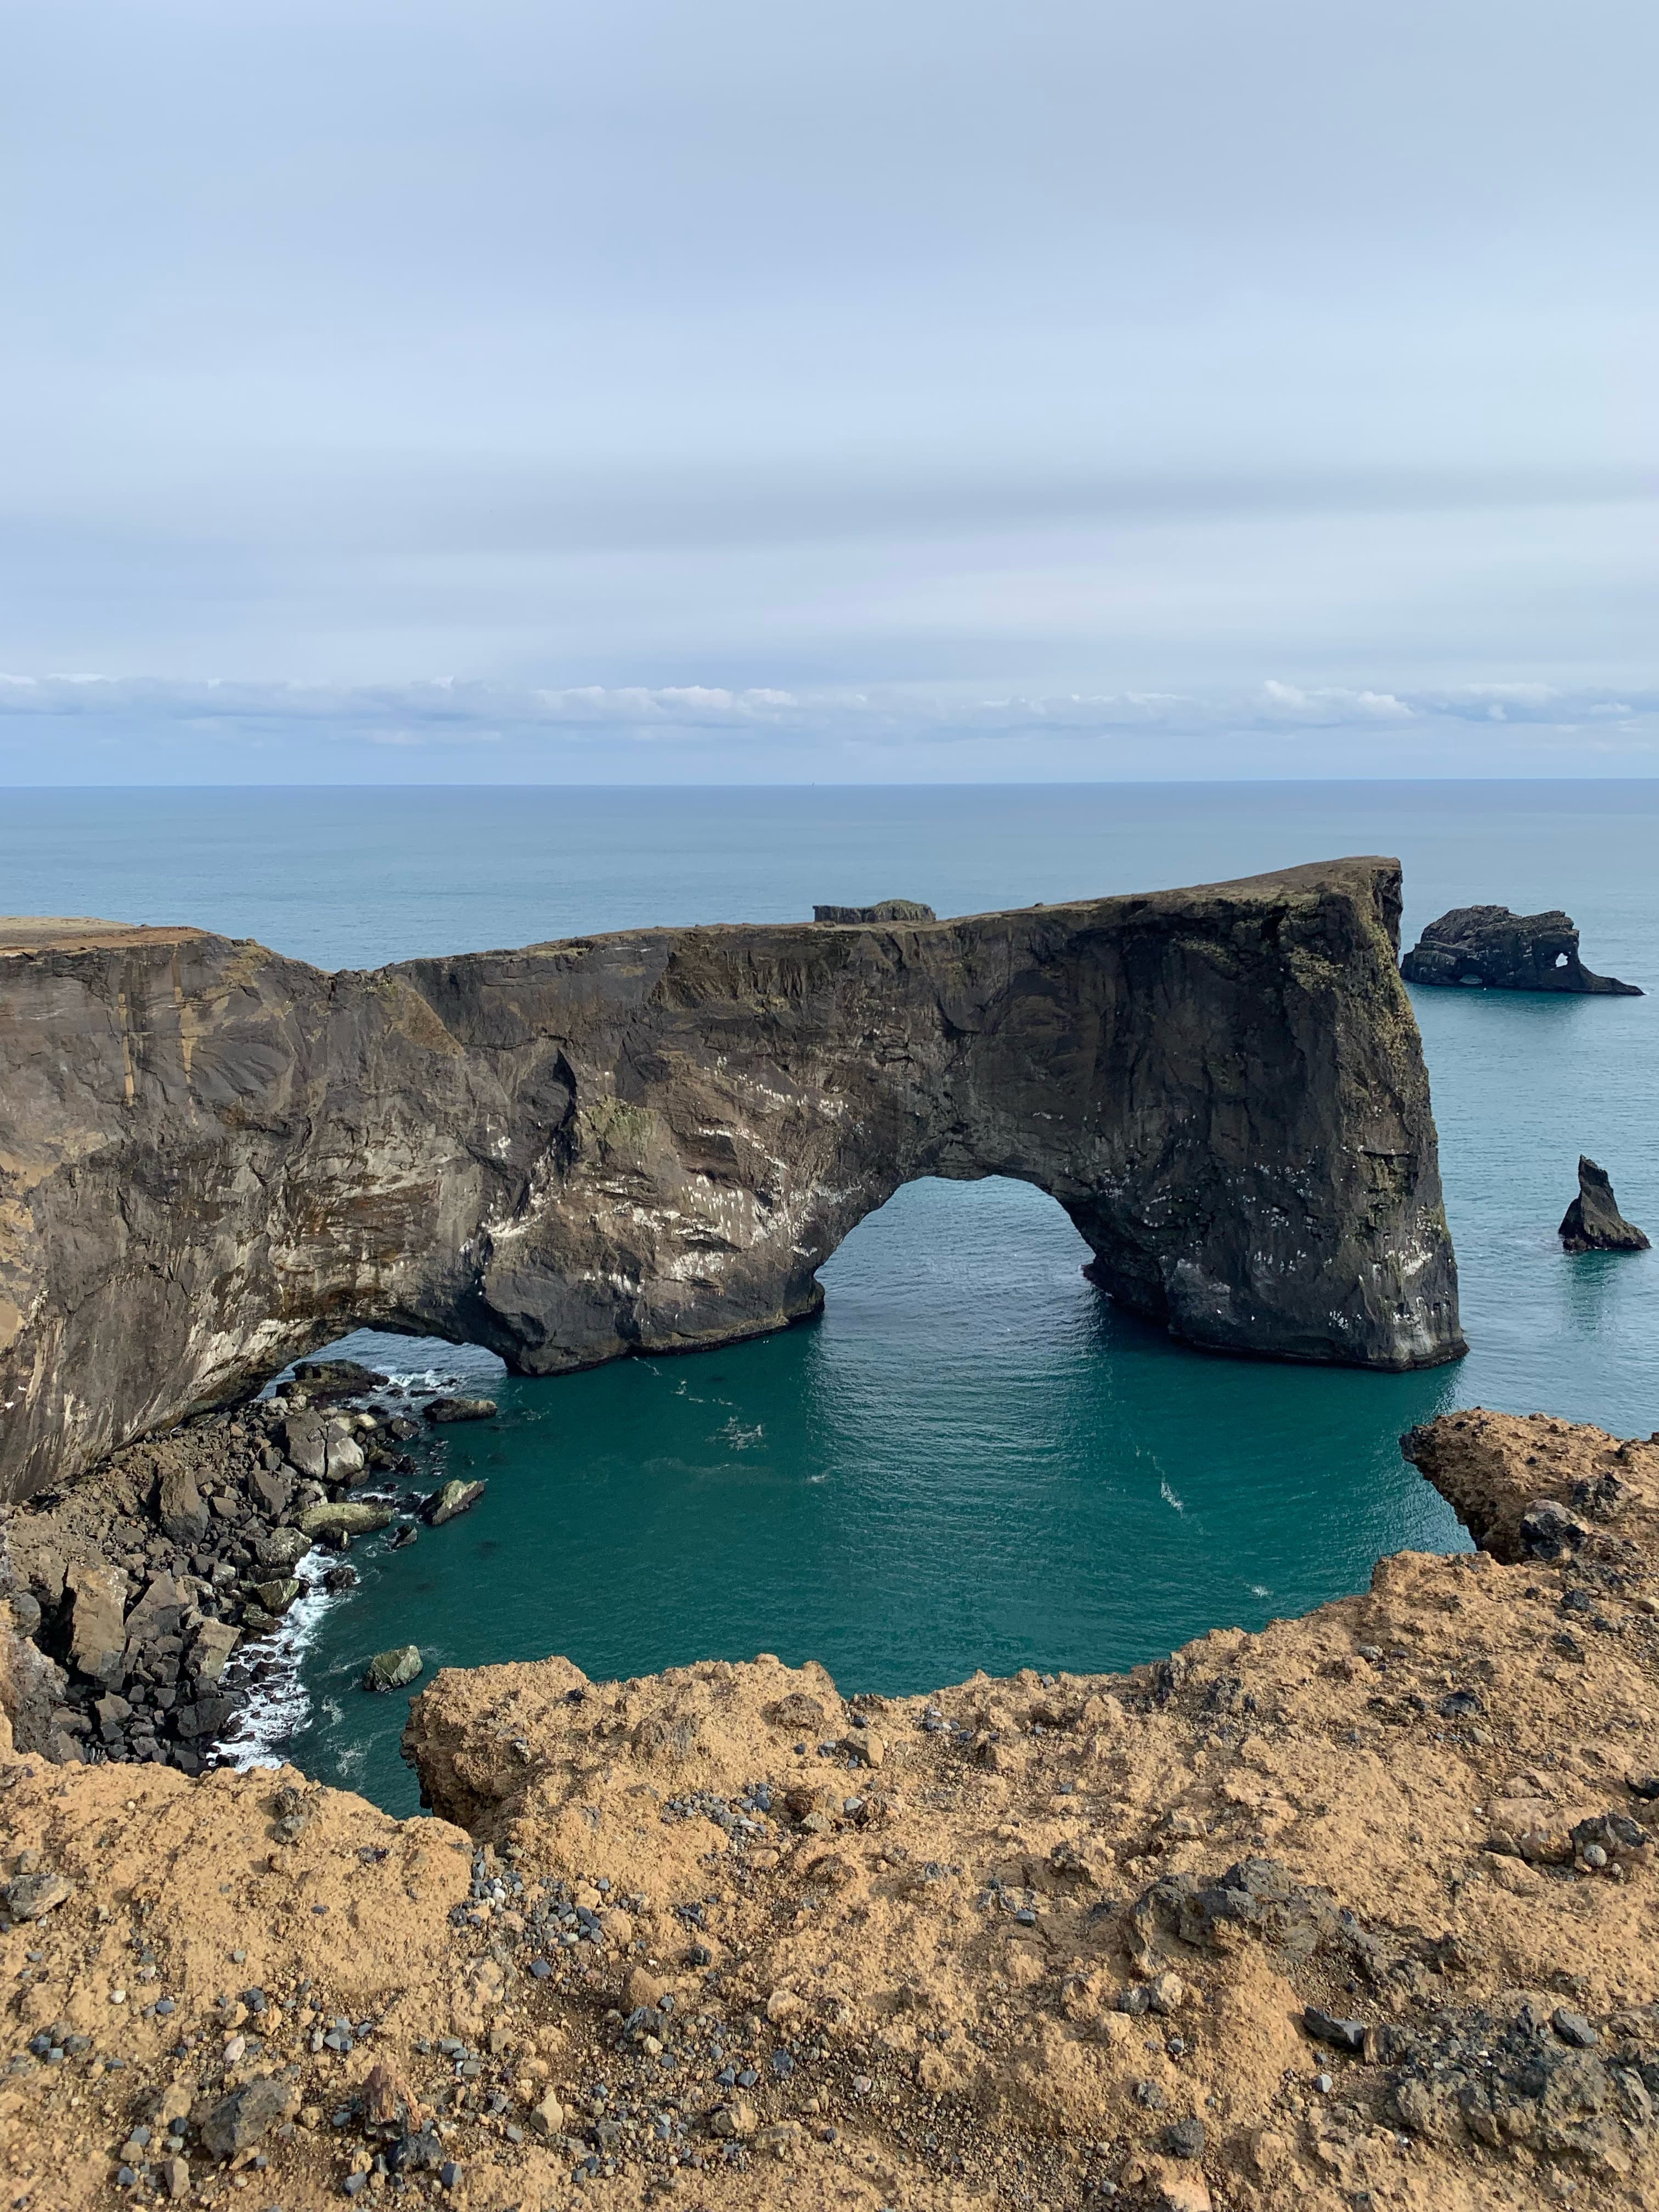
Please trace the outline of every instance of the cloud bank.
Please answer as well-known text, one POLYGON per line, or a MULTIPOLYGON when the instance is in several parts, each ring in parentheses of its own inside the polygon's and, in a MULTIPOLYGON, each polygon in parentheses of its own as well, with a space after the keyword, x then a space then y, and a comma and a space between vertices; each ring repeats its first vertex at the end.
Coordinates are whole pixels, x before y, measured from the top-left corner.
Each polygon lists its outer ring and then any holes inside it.
POLYGON ((0 674, 0 775, 13 781, 607 781, 714 780, 799 781, 1169 780, 1188 777, 1575 775, 1626 776, 1659 773, 1659 691, 1569 690, 1522 680, 1435 690, 1298 685, 1273 677, 1238 692, 1025 696, 923 693, 913 688, 805 692, 694 685, 534 688, 449 679, 368 686, 0 674))

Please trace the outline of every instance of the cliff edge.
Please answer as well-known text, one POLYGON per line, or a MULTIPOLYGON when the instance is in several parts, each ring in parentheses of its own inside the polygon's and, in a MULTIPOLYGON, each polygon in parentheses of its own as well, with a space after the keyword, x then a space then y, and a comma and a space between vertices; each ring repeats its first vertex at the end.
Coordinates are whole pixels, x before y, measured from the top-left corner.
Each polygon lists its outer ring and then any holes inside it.
POLYGON ((709 1662, 628 1682, 592 1682, 564 1659, 441 1674, 411 1706, 407 1742, 439 1817, 400 1822, 288 1770, 210 1775, 0 1757, 0 1839, 9 1927, 1 1930, 0 2159, 16 2198, 75 2211, 125 2200, 232 2203, 238 2177, 291 2212, 364 2195, 472 2208, 675 2205, 960 2212, 1121 2203, 1139 2212, 1531 2212, 1546 2203, 1637 2209, 1659 2191, 1659 1445, 1552 1420, 1469 1412, 1413 1431, 1406 1446, 1487 1547, 1469 1555, 1386 1559, 1364 1592, 1254 1634, 1224 1628, 1127 1675, 978 1677, 930 1698, 844 1699, 821 1668, 709 1662))

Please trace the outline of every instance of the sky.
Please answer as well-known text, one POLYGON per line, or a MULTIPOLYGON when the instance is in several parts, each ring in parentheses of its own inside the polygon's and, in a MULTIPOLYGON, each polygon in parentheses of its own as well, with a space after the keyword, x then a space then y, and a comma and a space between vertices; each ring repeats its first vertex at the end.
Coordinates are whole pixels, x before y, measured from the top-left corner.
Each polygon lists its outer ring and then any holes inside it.
POLYGON ((1317 0, 0 0, 0 782, 838 781, 1659 774, 1659 169, 1651 151, 1659 19, 1648 0, 1398 0, 1367 9, 1317 0))

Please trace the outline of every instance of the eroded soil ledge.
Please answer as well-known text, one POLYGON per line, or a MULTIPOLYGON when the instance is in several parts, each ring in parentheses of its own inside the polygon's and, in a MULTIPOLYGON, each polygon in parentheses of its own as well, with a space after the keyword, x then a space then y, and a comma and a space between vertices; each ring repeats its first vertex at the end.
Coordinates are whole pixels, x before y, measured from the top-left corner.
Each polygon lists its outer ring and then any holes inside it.
POLYGON ((1382 1560, 1369 1592, 1254 1635, 1224 1629, 1126 1677, 976 1679, 929 1698, 844 1702, 820 1668, 708 1663, 624 1684, 591 1684, 564 1660, 443 1674, 413 1703, 408 1742, 440 1818, 401 1822, 289 1771, 190 1777, 166 1766, 0 1759, 0 1841, 14 1924, 1 1936, 0 2155, 10 2204, 34 2209, 182 2199, 297 2211, 350 2197, 470 2206, 906 2207, 1434 2208, 1651 2205, 1659 2195, 1659 1934, 1647 1793, 1659 1793, 1659 1447, 1554 1421, 1468 1413, 1414 1433, 1407 1447, 1487 1549, 1382 1560))

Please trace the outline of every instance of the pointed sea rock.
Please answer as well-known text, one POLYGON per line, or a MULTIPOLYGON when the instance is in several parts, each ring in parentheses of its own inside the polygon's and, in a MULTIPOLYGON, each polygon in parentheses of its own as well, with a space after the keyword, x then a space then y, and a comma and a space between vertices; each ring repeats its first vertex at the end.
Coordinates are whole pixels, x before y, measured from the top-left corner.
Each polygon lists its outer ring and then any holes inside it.
POLYGON ((1587 1156, 1579 1157, 1579 1191, 1560 1224, 1559 1233, 1567 1252, 1576 1254, 1594 1250, 1637 1251, 1650 1249, 1650 1237, 1620 1214, 1607 1173, 1587 1156))

